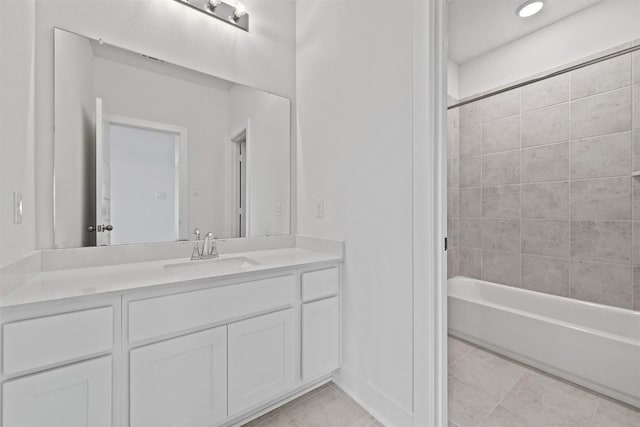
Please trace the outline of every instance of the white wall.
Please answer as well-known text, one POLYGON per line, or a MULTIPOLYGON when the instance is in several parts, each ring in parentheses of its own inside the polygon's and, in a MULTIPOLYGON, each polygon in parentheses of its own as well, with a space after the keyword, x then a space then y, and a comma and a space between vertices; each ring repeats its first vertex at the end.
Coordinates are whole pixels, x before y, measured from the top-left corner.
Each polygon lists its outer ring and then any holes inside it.
MULTIPOLYGON (((298 187, 298 228, 300 233, 346 241, 346 261, 343 279, 343 366, 338 381, 360 402, 391 425, 411 425, 413 375, 412 306, 412 77, 413 66, 412 19, 388 19, 399 11, 396 1, 297 1, 297 37, 298 187), (313 206, 317 200, 325 200, 325 218, 315 218, 313 206)), ((405 15, 411 17, 410 3, 405 3, 405 15)))
POLYGON ((95 222, 95 169, 94 165, 95 153, 95 99, 93 87, 93 74, 94 62, 92 49, 89 40, 66 32, 56 32, 56 38, 55 89, 56 93, 64 95, 55 97, 55 111, 56 137, 57 143, 55 153, 56 158, 64 159, 64 163, 59 163, 56 172, 56 193, 57 205, 55 222, 56 232, 56 246, 61 247, 80 247, 95 244, 95 234, 87 233, 87 227, 95 222))
POLYGON ((0 5, 0 95, 0 164, 0 268, 16 261, 35 248, 35 216, 36 212, 34 178, 34 97, 35 83, 34 78, 35 60, 34 30, 35 20, 35 5, 33 0, 1 0, 0 5), (22 192, 24 204, 24 218, 20 225, 13 225, 13 189, 22 192))
POLYGON ((447 64, 447 89, 448 95, 455 99, 459 99, 459 65, 448 59, 447 64))
POLYGON ((290 230, 290 188, 289 184, 291 167, 290 156, 290 103, 288 99, 243 86, 235 85, 230 92, 230 137, 235 136, 250 123, 247 141, 247 197, 249 201, 248 212, 248 236, 288 234, 290 230), (280 207, 278 213, 276 209, 277 202, 280 207))
POLYGON ((228 136, 229 104, 229 92, 193 83, 180 79, 101 58, 95 58, 95 96, 103 98, 105 109, 109 114, 120 115, 187 128, 188 132, 189 160, 189 207, 188 230, 198 227, 204 233, 211 231, 216 237, 227 237, 226 182, 227 153, 225 143, 228 136))
POLYGON ((236 29, 172 0, 36 0, 36 48, 37 58, 36 82, 37 88, 36 105, 37 125, 36 129, 37 203, 38 247, 45 248, 53 247, 53 77, 53 27, 58 27, 140 52, 226 79, 267 90, 294 99, 295 95, 295 10, 293 0, 245 0, 251 19, 251 28, 249 33, 236 29))
POLYGON ((460 99, 546 71, 550 69, 604 50, 633 40, 640 37, 640 0, 607 0, 594 6, 553 24, 459 66, 459 81, 460 99))

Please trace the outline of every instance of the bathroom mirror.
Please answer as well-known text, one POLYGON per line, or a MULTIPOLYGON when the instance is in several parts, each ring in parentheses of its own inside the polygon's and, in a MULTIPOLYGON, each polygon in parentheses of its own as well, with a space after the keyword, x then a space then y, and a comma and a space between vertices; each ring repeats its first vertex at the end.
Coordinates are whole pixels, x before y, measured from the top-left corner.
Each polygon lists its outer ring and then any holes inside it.
POLYGON ((55 247, 60 248, 161 242, 194 239, 193 229, 213 233, 217 239, 289 234, 290 228, 290 101, 285 98, 63 30, 54 29, 55 149, 55 247))

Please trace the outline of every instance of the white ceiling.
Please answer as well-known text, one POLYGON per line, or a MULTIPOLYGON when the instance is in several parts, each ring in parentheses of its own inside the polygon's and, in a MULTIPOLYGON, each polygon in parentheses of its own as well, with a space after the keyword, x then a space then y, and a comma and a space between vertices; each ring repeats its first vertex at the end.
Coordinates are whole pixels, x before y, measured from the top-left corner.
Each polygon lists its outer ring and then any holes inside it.
POLYGON ((462 64, 474 58, 562 19, 602 1, 603 0, 546 0, 545 6, 541 12, 529 18, 520 18, 515 12, 518 6, 526 0, 449 0, 449 59, 458 64, 462 64))

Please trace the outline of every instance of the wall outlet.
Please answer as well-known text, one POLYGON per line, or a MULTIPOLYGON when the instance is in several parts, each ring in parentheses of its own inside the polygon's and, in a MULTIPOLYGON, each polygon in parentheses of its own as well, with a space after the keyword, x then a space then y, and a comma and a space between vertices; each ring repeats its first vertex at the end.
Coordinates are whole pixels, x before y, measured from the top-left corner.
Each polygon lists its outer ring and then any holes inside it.
POLYGON ((325 204, 324 200, 319 199, 321 200, 316 200, 314 204, 314 213, 316 218, 320 219, 324 218, 325 214, 325 204))
POLYGON ((23 219, 23 202, 22 193, 18 191, 14 190, 13 193, 13 224, 21 224, 23 219))
POLYGON ((277 201, 279 202, 275 202, 275 216, 277 217, 281 217, 282 213, 282 206, 281 202, 277 201))

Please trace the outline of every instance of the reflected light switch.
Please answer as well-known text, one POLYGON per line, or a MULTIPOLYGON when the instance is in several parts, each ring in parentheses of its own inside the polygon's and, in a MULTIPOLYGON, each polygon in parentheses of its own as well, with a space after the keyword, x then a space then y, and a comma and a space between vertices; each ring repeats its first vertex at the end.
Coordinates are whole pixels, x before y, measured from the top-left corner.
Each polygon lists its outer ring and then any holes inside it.
POLYGON ((324 218, 325 214, 325 207, 324 200, 316 200, 314 204, 314 211, 315 217, 319 219, 324 218))
POLYGON ((21 224, 23 217, 23 204, 22 193, 18 191, 14 190, 13 193, 13 224, 21 224))

